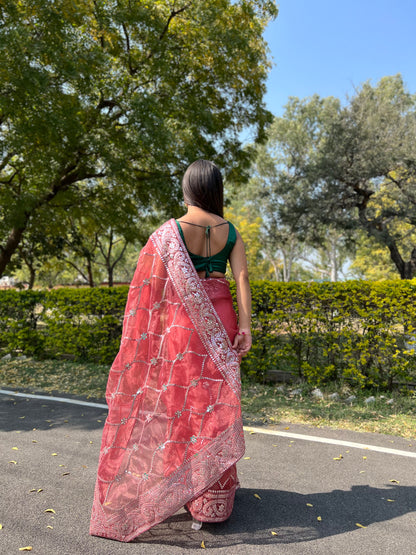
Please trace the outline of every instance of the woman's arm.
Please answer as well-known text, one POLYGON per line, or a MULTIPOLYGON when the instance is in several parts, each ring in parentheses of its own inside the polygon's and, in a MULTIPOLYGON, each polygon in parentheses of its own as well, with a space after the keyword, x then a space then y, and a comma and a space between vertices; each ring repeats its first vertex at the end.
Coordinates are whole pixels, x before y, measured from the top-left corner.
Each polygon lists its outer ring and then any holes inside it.
POLYGON ((236 282, 237 303, 238 309, 239 331, 234 341, 233 347, 236 349, 240 357, 244 356, 250 350, 252 342, 251 337, 251 295, 246 257, 244 244, 240 234, 237 232, 237 238, 236 243, 230 255, 230 262, 233 275, 236 282))

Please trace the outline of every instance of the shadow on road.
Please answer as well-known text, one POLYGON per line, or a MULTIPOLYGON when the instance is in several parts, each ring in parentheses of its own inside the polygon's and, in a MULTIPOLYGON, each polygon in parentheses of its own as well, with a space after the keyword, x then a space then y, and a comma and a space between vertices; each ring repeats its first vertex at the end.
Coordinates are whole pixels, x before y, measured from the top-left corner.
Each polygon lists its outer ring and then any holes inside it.
POLYGON ((374 488, 366 485, 354 486, 348 491, 339 490, 305 495, 288 491, 253 489, 241 489, 237 494, 233 513, 229 521, 219 524, 204 524, 200 532, 192 532, 189 515, 182 513, 177 514, 139 537, 135 542, 177 546, 187 549, 195 548, 196 533, 200 535, 200 541, 204 540, 206 547, 217 548, 246 544, 259 545, 300 543, 360 529, 357 524, 366 527, 374 523, 393 519, 416 509, 416 487, 397 487, 392 484, 382 488, 374 488), (278 534, 273 536, 272 531, 278 534), (256 493, 261 499, 256 498, 256 493))
POLYGON ((63 403, 59 403, 47 400, 43 400, 0 395, 0 431, 30 431, 34 428, 41 431, 68 425, 88 431, 102 429, 107 415, 107 410, 98 408, 84 407, 63 403))

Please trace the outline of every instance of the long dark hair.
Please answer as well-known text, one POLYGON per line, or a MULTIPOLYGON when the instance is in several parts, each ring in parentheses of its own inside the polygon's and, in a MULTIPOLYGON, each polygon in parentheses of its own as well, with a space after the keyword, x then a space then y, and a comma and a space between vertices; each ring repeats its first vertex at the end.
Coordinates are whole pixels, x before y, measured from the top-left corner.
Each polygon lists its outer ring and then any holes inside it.
POLYGON ((182 182, 182 187, 185 203, 192 206, 196 206, 219 216, 223 217, 223 182, 221 173, 215 164, 206 160, 201 159, 192 163, 185 172, 182 182))

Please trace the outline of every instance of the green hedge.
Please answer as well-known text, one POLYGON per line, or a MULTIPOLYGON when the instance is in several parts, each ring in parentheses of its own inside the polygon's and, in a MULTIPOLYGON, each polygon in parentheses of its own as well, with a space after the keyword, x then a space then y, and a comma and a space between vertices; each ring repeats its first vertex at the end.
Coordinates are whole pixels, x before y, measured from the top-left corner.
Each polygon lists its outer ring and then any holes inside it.
MULTIPOLYGON (((416 332, 416 282, 403 280, 380 282, 355 281, 332 283, 306 283, 252 282, 253 304, 253 348, 242 364, 242 375, 266 382, 272 369, 289 372, 315 385, 334 380, 344 380, 362 387, 391 388, 394 382, 416 382, 416 355, 413 349, 412 339, 416 332)), ((117 352, 121 336, 122 322, 128 287, 77 289, 66 288, 49 291, 0 291, 0 353, 18 352, 43 358, 66 358, 110 364, 117 352)), ((232 283, 232 290, 235 297, 235 287, 232 283)))
POLYGON ((27 355, 34 355, 40 358, 67 358, 79 361, 87 361, 103 363, 111 363, 119 347, 122 330, 122 322, 127 295, 128 286, 112 288, 95 288, 81 289, 65 288, 48 291, 0 291, 0 349, 5 353, 17 351, 27 355))
POLYGON ((253 348, 242 364, 242 373, 264 382, 271 369, 290 372, 315 385, 337 380, 344 380, 361 387, 378 387, 391 389, 394 383, 416 382, 416 302, 416 281, 401 280, 378 282, 354 281, 331 283, 300 283, 252 282, 253 304, 253 348))

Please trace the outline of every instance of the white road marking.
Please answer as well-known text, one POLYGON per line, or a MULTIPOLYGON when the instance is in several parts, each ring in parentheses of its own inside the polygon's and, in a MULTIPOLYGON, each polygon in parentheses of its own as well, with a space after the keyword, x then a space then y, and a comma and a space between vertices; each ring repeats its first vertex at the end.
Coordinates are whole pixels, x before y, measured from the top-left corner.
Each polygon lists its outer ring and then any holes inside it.
POLYGON ((65 398, 49 396, 32 394, 22 393, 5 390, 0 390, 0 394, 13 396, 16 397, 30 398, 43 400, 61 402, 71 404, 84 406, 97 408, 108 409, 107 405, 105 404, 96 403, 65 398))
MULTIPOLYGON (((260 428, 244 426, 244 431, 260 434, 284 437, 301 440, 343 446, 345 447, 361 449, 402 456, 416 458, 416 452, 411 452, 389 448, 334 439, 316 436, 260 428)), ((48 401, 52 401, 103 409, 108 410, 107 404, 96 403, 59 397, 23 393, 6 390, 0 390, 0 394, 18 397, 38 399, 48 401)))
POLYGON ((295 439, 343 446, 346 447, 362 449, 384 453, 416 458, 416 452, 411 452, 384 447, 376 446, 368 444, 364 444, 328 438, 280 431, 249 427, 244 427, 244 431, 284 437, 295 439))

